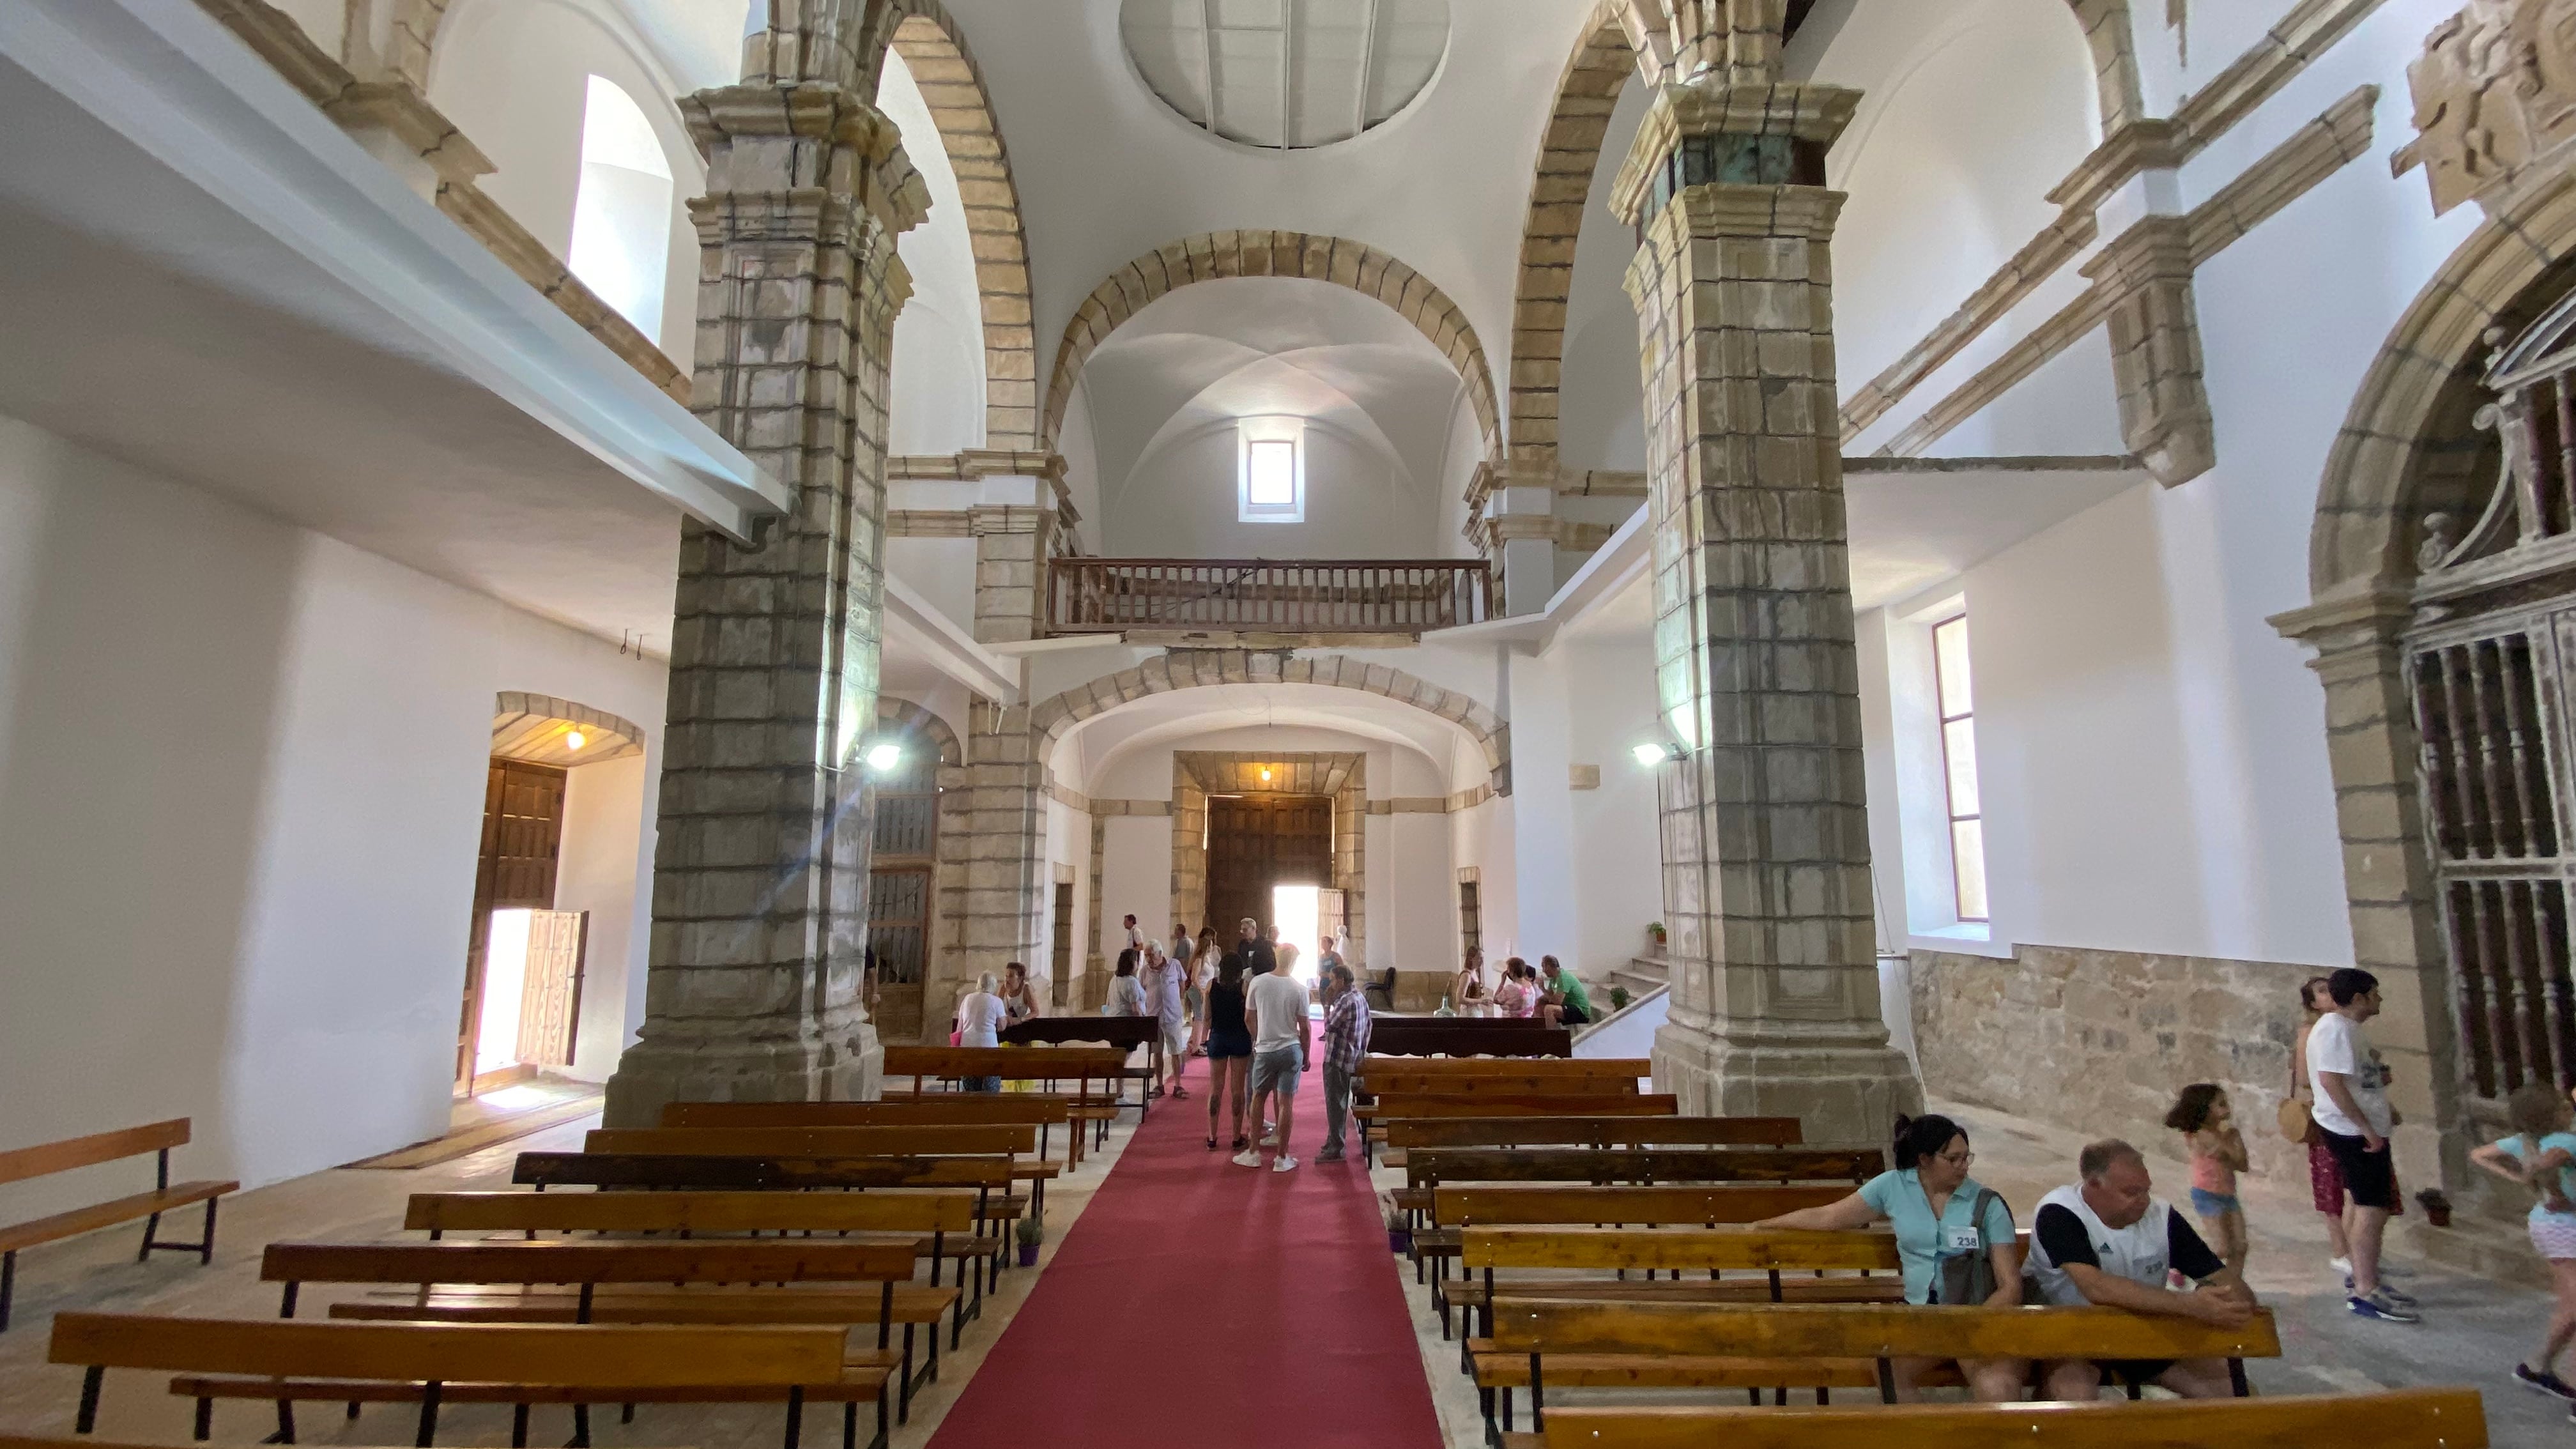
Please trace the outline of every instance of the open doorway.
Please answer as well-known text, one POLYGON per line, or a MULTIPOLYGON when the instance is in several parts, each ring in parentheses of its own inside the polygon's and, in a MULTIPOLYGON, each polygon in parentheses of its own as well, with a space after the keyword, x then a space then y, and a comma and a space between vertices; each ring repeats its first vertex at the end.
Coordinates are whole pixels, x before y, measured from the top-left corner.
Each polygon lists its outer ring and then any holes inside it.
POLYGON ((1319 914, 1319 891, 1332 882, 1333 799, 1324 795, 1216 795, 1210 799, 1207 819, 1208 919, 1220 924, 1220 936, 1230 935, 1230 923, 1249 917, 1279 929, 1281 940, 1300 947, 1296 975, 1312 979, 1319 914))
POLYGON ((470 1097, 529 1080, 542 1068, 570 1066, 577 1038, 588 913, 555 911, 568 770, 509 758, 490 763, 456 1063, 456 1095, 470 1097))

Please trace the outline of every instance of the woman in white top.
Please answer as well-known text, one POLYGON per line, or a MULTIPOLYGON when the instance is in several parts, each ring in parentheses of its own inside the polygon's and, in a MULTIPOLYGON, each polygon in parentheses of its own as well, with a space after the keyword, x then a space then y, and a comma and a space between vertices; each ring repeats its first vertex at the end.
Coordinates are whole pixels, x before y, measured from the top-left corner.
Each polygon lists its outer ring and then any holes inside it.
POLYGON ((1139 1016, 1145 1014, 1145 997, 1137 975, 1138 952, 1131 948, 1122 950, 1118 958, 1103 1013, 1112 1016, 1139 1016))
MULTIPOLYGON (((977 990, 962 998, 955 1016, 959 1046, 992 1048, 999 1046, 998 1035, 1008 1019, 1007 1005, 996 992, 997 982, 993 974, 987 971, 979 976, 977 990)), ((968 1078, 967 1091, 998 1092, 1002 1086, 1000 1077, 968 1078)))
POLYGON ((1459 1016, 1485 1016, 1491 1014, 1491 1003, 1484 978, 1484 958, 1480 948, 1470 947, 1460 969, 1453 978, 1447 1001, 1452 1013, 1459 1016))

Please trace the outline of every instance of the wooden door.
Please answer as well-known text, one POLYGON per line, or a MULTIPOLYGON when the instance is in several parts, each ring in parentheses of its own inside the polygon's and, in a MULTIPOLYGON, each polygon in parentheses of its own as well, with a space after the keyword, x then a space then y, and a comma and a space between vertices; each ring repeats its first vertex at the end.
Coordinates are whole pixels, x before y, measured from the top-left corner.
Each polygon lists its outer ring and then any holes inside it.
POLYGON ((467 971, 458 1038, 456 1069, 460 1091, 472 1089, 476 1043, 481 1023, 485 957, 491 913, 506 909, 551 910, 554 903, 567 770, 519 761, 495 759, 490 763, 469 941, 467 971))
POLYGON ((1055 1011, 1063 1011, 1071 1000, 1072 968, 1074 945, 1074 885, 1060 882, 1054 886, 1051 945, 1051 977, 1052 991, 1050 1005, 1055 1011))
POLYGON ((1330 935, 1337 943, 1337 948, 1345 963, 1357 972, 1359 963, 1351 951, 1348 939, 1348 894, 1345 890, 1328 888, 1319 891, 1318 922, 1319 935, 1330 935))
POLYGON ((517 1052, 521 1063, 542 1067, 568 1067, 573 1063, 585 965, 588 912, 546 911, 532 912, 525 971, 517 1052))
POLYGON ((1248 917, 1268 924, 1273 918, 1273 891, 1279 885, 1329 886, 1331 879, 1332 801, 1328 796, 1282 795, 1214 796, 1209 801, 1207 914, 1218 925, 1220 938, 1230 940, 1234 923, 1248 917))

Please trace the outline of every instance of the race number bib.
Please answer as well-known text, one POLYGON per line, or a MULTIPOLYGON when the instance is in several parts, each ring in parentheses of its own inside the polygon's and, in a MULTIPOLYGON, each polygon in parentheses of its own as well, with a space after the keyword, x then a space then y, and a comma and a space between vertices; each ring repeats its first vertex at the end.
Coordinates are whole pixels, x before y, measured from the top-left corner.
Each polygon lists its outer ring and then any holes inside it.
POLYGON ((1944 1226, 1944 1255, 1974 1254, 1980 1250, 1980 1234, 1977 1227, 1944 1226))

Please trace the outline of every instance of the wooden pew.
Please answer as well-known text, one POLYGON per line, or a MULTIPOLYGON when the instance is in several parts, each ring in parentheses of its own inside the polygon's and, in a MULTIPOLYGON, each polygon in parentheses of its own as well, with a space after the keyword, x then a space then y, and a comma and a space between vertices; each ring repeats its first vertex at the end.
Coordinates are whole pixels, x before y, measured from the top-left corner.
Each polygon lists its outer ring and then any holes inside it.
POLYGON ((1384 1166, 1403 1166, 1399 1153, 1419 1148, 1520 1147, 1689 1147, 1798 1145, 1803 1140, 1800 1120, 1787 1117, 1569 1117, 1543 1115, 1499 1118, 1418 1118, 1389 1120, 1381 1129, 1390 1150, 1383 1156, 1384 1166))
POLYGON ((1404 1071, 1374 1070, 1358 1080, 1358 1089, 1371 1097, 1433 1095, 1470 1096, 1493 1094, 1548 1095, 1636 1095, 1639 1091, 1640 1077, 1619 1072, 1539 1074, 1495 1073, 1468 1075, 1410 1073, 1404 1071))
MULTIPOLYGON (((1031 1125, 998 1124, 958 1126, 839 1127, 679 1129, 595 1129, 586 1135, 584 1151, 597 1154, 753 1157, 781 1159, 799 1157, 838 1158, 962 1156, 1014 1156, 1035 1151, 1037 1130, 1031 1125)), ((1033 1210, 1043 1213, 1045 1184, 1061 1170, 1056 1163, 1013 1162, 1013 1180, 1031 1183, 1033 1210)))
POLYGON ((219 1197, 238 1190, 238 1182, 209 1180, 172 1183, 170 1153, 191 1140, 191 1119, 184 1118, 0 1152, 0 1186, 151 1153, 156 1156, 156 1184, 153 1190, 0 1227, 0 1332, 8 1327, 15 1287, 16 1257, 21 1250, 135 1220, 147 1221, 137 1261, 147 1261, 154 1250, 196 1252, 202 1265, 211 1262, 219 1197), (161 1242, 156 1235, 163 1214, 202 1202, 204 1206, 203 1232, 199 1242, 161 1242))
POLYGON ((998 1039, 1006 1047, 1063 1047, 1096 1042, 1122 1053, 1120 1080, 1136 1080, 1139 1085, 1138 1111, 1141 1123, 1155 1084, 1160 1081, 1163 1069, 1163 1043, 1157 1017, 1116 1017, 1087 1013, 1033 1017, 1002 1029, 998 1039), (1125 1067, 1124 1057, 1141 1048, 1147 1052, 1146 1066, 1137 1070, 1125 1067))
POLYGON ((2484 1449, 2489 1444, 2481 1396, 2470 1388, 2401 1390, 2363 1395, 2302 1396, 2223 1401, 2161 1401, 2132 1404, 1949 1404, 1783 1411, 1727 1408, 1561 1409, 1549 1415, 1544 1435, 1525 1436, 1531 1449, 1787 1449, 1987 1449, 2006 1444, 2052 1449, 2311 1449, 2338 1443, 2366 1443, 2374 1449, 2484 1449))
POLYGON ((1580 1077, 1623 1074, 1642 1079, 1652 1075, 1651 1059, 1641 1058, 1464 1057, 1425 1057, 1382 1055, 1373 1051, 1363 1062, 1362 1079, 1377 1071, 1393 1071, 1412 1075, 1469 1078, 1488 1076, 1580 1077))
MULTIPOLYGON (((458 1192, 413 1194, 408 1202, 404 1227, 440 1240, 447 1231, 520 1232, 532 1238, 541 1232, 706 1235, 777 1233, 901 1236, 931 1263, 930 1286, 939 1288, 946 1259, 959 1260, 959 1287, 966 1286, 966 1266, 1003 1250, 1003 1239, 978 1237, 976 1201, 973 1192, 902 1190, 852 1193, 726 1192, 572 1193, 458 1192)), ((979 1315, 981 1279, 978 1275, 976 1300, 953 1307, 952 1347, 971 1308, 979 1315)))
MULTIPOLYGON (((1491 1283, 1449 1283, 1445 1262, 1461 1255, 1467 1233, 1475 1228, 1604 1225, 1711 1228, 1747 1225, 1803 1208, 1826 1205, 1850 1194, 1847 1186, 1794 1186, 1757 1184, 1700 1187, 1566 1188, 1436 1188, 1428 1231, 1415 1234, 1416 1254, 1431 1265, 1446 1339, 1452 1305, 1471 1314, 1489 1303, 1491 1283)), ((1851 1280, 1811 1279, 1782 1283, 1775 1272, 1766 1290, 1708 1283, 1568 1280, 1505 1283, 1504 1292, 1554 1298, 1705 1297, 1717 1302, 1749 1295, 1816 1301, 1883 1301, 1901 1297, 1901 1280, 1873 1281, 1865 1290, 1851 1280)), ((1498 1267, 1547 1266, 1511 1263, 1496 1261, 1498 1267)))
POLYGON ((1542 1086, 1536 1090, 1446 1091, 1380 1094, 1373 1100, 1353 1107, 1359 1121, 1365 1156, 1373 1167, 1374 1142, 1384 1134, 1386 1124, 1398 1120, 1450 1120, 1489 1117, 1573 1116, 1592 1117, 1677 1116, 1679 1111, 1677 1095, 1637 1093, 1633 1082, 1608 1090, 1584 1090, 1589 1084, 1577 1080, 1565 1091, 1542 1086))
POLYGON ((1069 1080, 1077 1083, 1077 1096, 1068 1113, 1075 1121, 1093 1123, 1097 1144, 1105 1144, 1108 1126, 1119 1108, 1120 1085, 1127 1077, 1128 1048, 1079 1046, 986 1048, 948 1047, 886 1047, 883 1072, 887 1080, 905 1076, 914 1078, 911 1096, 888 1093, 886 1102, 942 1100, 947 1094, 933 1095, 922 1091, 925 1080, 991 1077, 1051 1084, 1069 1080), (1090 1085, 1095 1080, 1105 1084, 1096 1097, 1090 1085))
MULTIPOLYGON (((797 1240, 512 1241, 363 1244, 273 1244, 264 1252, 261 1280, 281 1285, 281 1319, 294 1318, 304 1283, 418 1285, 406 1300, 333 1305, 333 1319, 524 1323, 838 1323, 844 1327, 874 1325, 878 1353, 890 1353, 893 1327, 903 1324, 901 1416, 907 1418, 917 1325, 930 1324, 935 1365, 938 1320, 962 1298, 959 1290, 911 1285, 915 1254, 912 1244, 797 1240), (876 1284, 866 1293, 787 1293, 758 1284, 876 1284), (557 1284, 579 1289, 574 1295, 530 1291, 557 1284)), ((288 1406, 280 1403, 281 1432, 293 1436, 288 1406)))
MULTIPOLYGON (((1488 1361, 1525 1359, 1534 1426, 1544 1428, 1548 1356, 1575 1356, 1599 1373, 1610 1360, 1629 1360, 1636 1371, 1619 1386, 1668 1386, 1677 1369, 1722 1344, 1730 1363, 1760 1362, 1752 1373, 1798 1374, 1818 1365, 1871 1362, 1884 1402, 1894 1403, 1893 1360, 1900 1357, 2018 1359, 2225 1359, 2240 1398, 2248 1394, 2242 1360, 2281 1355, 2277 1326, 2269 1310, 2260 1310, 2240 1329, 2223 1329, 2190 1320, 2095 1307, 1995 1308, 1937 1305, 1723 1305, 1555 1302, 1504 1297, 1494 1303, 1491 1349, 1477 1351, 1479 1382, 1486 1382, 1488 1361)), ((1639 1245, 1625 1255, 1641 1266, 1667 1263, 1694 1250, 1639 1245)), ((1625 1234, 1630 1238, 1719 1238, 1750 1233, 1625 1234)), ((1506 1395, 1505 1431, 1509 1429, 1506 1378, 1497 1372, 1492 1388, 1506 1395)), ((1765 1382, 1803 1384, 1803 1379, 1773 1377, 1765 1382)), ((1834 1237, 1868 1235, 1772 1235, 1834 1237)))
POLYGON ((1039 1129, 1038 1156, 1049 1156, 1053 1127, 1068 1127, 1067 1169, 1079 1167, 1085 1134, 1070 1128, 1075 1098, 1055 1094, 958 1092, 870 1102, 707 1102, 666 1104, 660 1125, 665 1128, 720 1128, 1012 1125, 1034 1125, 1039 1129))
POLYGON ((208 1434, 214 1398, 238 1396, 262 1400, 419 1403, 418 1446, 432 1445, 443 1401, 518 1405, 513 1441, 524 1446, 527 1406, 542 1403, 785 1403, 785 1449, 797 1446, 804 1403, 811 1398, 845 1404, 844 1440, 854 1440, 857 1404, 877 1403, 880 1446, 889 1432, 883 1386, 895 1370, 870 1358, 849 1364, 843 1330, 827 1326, 533 1326, 297 1322, 70 1313, 56 1316, 48 1361, 84 1370, 76 1431, 91 1432, 108 1368, 176 1373, 171 1391, 197 1400, 197 1437, 208 1434))
POLYGON ((1564 1027, 1548 1028, 1536 1018, 1379 1017, 1373 1020, 1369 1047, 1375 1055, 1418 1057, 1478 1057, 1573 1058, 1572 1032, 1564 1027))

